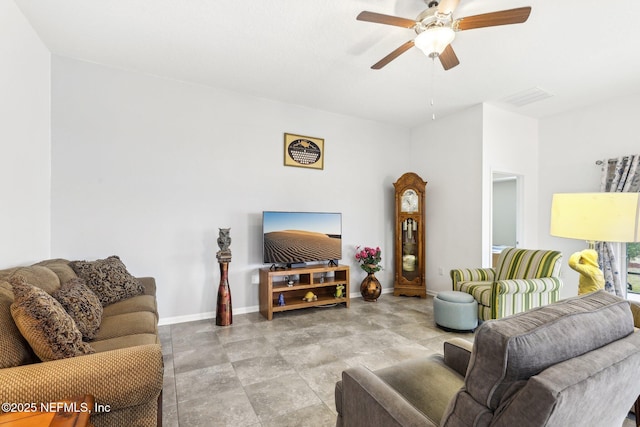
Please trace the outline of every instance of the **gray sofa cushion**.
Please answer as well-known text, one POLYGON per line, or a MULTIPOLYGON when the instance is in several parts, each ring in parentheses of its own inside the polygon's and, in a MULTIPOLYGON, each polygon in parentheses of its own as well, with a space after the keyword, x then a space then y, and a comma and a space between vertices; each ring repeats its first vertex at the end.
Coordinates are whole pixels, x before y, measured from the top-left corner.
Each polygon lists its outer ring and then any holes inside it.
POLYGON ((444 348, 444 355, 434 354, 428 357, 404 361, 395 365, 372 372, 363 367, 355 367, 345 370, 342 375, 343 381, 336 383, 335 394, 338 427, 407 426, 438 426, 450 399, 463 386, 464 378, 460 371, 467 371, 461 366, 467 362, 472 343, 459 338, 446 341, 444 348))
MULTIPOLYGON (((483 405, 474 400, 467 392, 458 392, 450 402, 440 425, 442 427, 480 427, 489 426, 493 418, 493 412, 483 405)), ((516 424, 518 427, 520 424, 516 424)))
POLYGON ((336 398, 342 401, 340 405, 335 406, 341 410, 338 414, 336 426, 341 427, 434 427, 438 425, 425 416, 423 412, 416 408, 399 392, 390 386, 374 373, 361 366, 356 366, 343 371, 341 384, 336 389, 336 398))
POLYGON ((628 302, 604 291, 572 298, 547 306, 520 313, 498 321, 487 321, 477 330, 474 349, 465 381, 465 391, 477 402, 495 411, 503 400, 516 390, 519 382, 539 373, 550 366, 593 350, 631 334, 634 330, 632 314, 628 302))
POLYGON ((548 368, 538 375, 531 377, 521 389, 497 409, 491 425, 495 427, 509 427, 521 424, 521 420, 527 420, 527 425, 546 426, 622 426, 626 414, 640 392, 640 384, 636 378, 640 369, 640 334, 636 333, 578 357, 573 358, 548 368))
POLYGON ((440 424, 441 418, 451 398, 463 385, 463 377, 445 364, 443 356, 438 354, 424 359, 409 360, 387 368, 378 370, 374 373, 391 387, 400 393, 408 402, 436 424, 440 424), (434 386, 425 386, 425 378, 434 386))

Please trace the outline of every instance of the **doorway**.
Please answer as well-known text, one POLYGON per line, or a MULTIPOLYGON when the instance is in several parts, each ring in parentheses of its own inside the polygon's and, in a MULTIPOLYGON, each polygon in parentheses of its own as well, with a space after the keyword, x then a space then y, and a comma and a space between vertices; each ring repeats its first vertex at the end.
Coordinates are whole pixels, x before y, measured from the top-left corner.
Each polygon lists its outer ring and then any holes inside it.
POLYGON ((492 177, 492 237, 491 254, 492 266, 495 267, 497 259, 501 251, 507 247, 518 247, 520 238, 521 211, 520 207, 522 198, 522 176, 510 173, 498 172, 493 172, 492 177))

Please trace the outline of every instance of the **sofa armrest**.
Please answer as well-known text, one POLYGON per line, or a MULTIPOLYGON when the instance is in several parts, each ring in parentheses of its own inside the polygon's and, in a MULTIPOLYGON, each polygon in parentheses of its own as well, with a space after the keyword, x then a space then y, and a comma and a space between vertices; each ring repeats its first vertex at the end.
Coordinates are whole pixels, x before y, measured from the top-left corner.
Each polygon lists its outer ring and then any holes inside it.
POLYGON ((444 342, 444 360, 445 364, 456 371, 463 377, 465 377, 471 354, 473 347, 473 343, 461 338, 454 338, 444 342))
POLYGON ((495 280, 496 274, 495 269, 491 268, 473 268, 471 269, 452 269, 450 272, 450 276, 452 280, 453 290, 457 290, 457 283, 465 281, 475 281, 482 282, 487 281, 492 282, 495 280))
POLYGON ((139 405, 158 398, 163 386, 163 362, 161 348, 158 344, 150 344, 57 360, 10 368, 0 369, 0 398, 2 402, 44 403, 86 394, 93 394, 96 404, 108 406, 110 412, 120 409, 139 405))
POLYGON ((341 404, 342 412, 339 416, 344 426, 355 427, 368 427, 417 426, 425 427, 437 425, 413 406, 402 396, 388 385, 384 381, 367 369, 359 366, 345 370, 342 374, 342 400, 341 404))
POLYGON ((558 291, 562 288, 563 284, 560 278, 554 277, 546 277, 548 278, 528 279, 518 279, 502 280, 495 282, 496 290, 496 295, 513 294, 523 294, 546 293, 558 291))
POLYGON ((144 295, 149 295, 156 296, 156 285, 155 278, 153 277, 140 277, 136 279, 143 285, 144 289, 144 295))

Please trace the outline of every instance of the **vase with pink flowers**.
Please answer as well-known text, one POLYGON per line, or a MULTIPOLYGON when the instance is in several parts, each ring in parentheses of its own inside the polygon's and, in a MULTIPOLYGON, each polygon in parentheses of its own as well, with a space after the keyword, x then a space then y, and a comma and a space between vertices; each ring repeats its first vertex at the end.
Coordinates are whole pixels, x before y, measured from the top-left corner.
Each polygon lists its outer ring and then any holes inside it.
POLYGON ((356 249, 355 257, 361 267, 367 274, 361 284, 360 290, 364 300, 376 302, 382 291, 381 284, 375 276, 375 273, 382 269, 381 262, 381 249, 378 247, 374 248, 370 247, 363 247, 357 246, 356 249))

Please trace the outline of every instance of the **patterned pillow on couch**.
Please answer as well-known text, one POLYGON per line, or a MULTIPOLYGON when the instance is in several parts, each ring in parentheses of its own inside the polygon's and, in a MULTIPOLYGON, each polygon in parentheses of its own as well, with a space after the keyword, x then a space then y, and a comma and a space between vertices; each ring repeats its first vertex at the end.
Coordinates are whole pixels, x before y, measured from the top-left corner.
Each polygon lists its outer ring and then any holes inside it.
POLYGON ((51 294, 63 307, 75 322, 84 339, 89 340, 95 338, 96 333, 100 326, 103 311, 103 307, 100 301, 93 291, 88 288, 82 278, 73 278, 61 286, 61 288, 51 294))
POLYGON ((111 256, 105 259, 101 259, 94 261, 74 261, 69 264, 80 278, 84 279, 87 285, 97 296, 104 307, 111 304, 130 297, 142 294, 144 291, 143 287, 137 279, 130 274, 118 256, 111 256))
POLYGON ((13 288, 14 301, 11 307, 11 313, 16 325, 37 356, 43 361, 47 361, 94 353, 93 347, 82 341, 82 336, 74 321, 66 312, 60 303, 45 291, 27 283, 24 277, 18 275, 11 278, 10 282, 13 288))
POLYGON ((38 358, 33 352, 31 348, 18 329, 11 315, 11 305, 14 301, 14 297, 11 284, 5 280, 0 280, 0 369, 18 366, 37 362, 38 358))

